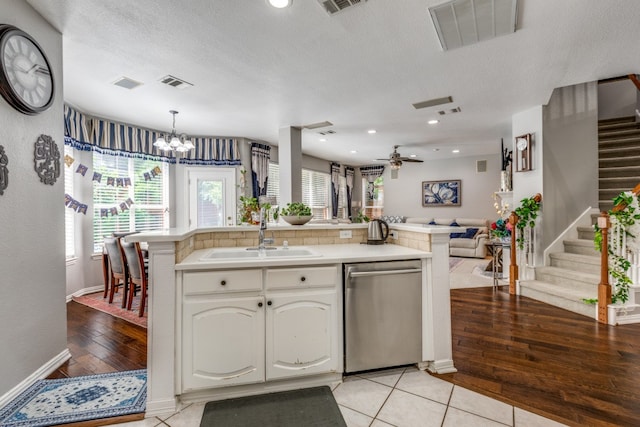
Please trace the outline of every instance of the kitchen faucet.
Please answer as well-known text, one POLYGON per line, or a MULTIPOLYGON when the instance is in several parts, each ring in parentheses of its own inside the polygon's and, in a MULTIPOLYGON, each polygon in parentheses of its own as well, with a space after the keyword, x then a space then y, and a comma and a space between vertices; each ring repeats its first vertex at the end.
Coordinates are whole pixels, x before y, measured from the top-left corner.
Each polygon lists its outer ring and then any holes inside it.
POLYGON ((258 239, 258 250, 261 251, 267 249, 273 249, 265 247, 265 243, 269 244, 273 244, 275 240, 274 238, 265 238, 264 232, 267 230, 266 211, 265 207, 260 207, 260 221, 258 239))

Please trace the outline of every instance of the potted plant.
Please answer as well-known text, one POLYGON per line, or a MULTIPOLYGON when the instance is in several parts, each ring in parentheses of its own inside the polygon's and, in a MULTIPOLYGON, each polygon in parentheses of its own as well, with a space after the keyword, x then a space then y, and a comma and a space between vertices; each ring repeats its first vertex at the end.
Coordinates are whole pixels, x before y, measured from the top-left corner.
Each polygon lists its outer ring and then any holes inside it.
POLYGON ((535 225, 535 221, 538 215, 542 198, 541 194, 537 193, 535 196, 528 198, 522 199, 518 208, 514 211, 518 218, 518 222, 515 225, 519 232, 516 239, 518 247, 521 251, 524 247, 525 240, 524 231, 525 227, 528 226, 533 229, 535 225))
POLYGON ((240 213, 240 219, 242 223, 246 223, 255 225, 259 223, 259 213, 260 209, 258 201, 256 197, 250 197, 240 196, 240 201, 242 205, 240 213), (256 215, 258 219, 256 221, 256 215))
POLYGON ((287 203, 286 207, 281 209, 280 213, 283 219, 290 224, 295 225, 302 225, 310 221, 313 216, 311 210, 308 206, 303 203, 297 202, 287 203))

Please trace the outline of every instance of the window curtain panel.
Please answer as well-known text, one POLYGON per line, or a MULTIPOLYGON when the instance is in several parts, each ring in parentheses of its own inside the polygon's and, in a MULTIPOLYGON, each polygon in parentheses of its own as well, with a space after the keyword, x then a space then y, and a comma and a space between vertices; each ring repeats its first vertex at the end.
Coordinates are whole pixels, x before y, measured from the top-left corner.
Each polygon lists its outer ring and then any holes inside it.
MULTIPOLYGON (((152 145, 158 137, 167 133, 137 127, 88 116, 65 104, 64 115, 65 144, 71 146, 75 149, 86 151, 96 151, 102 153, 126 157, 139 158, 166 162, 175 164, 177 160, 173 151, 162 151, 152 145)), ((241 165, 238 142, 234 139, 225 139, 209 137, 191 138, 196 148, 180 157, 179 162, 183 164, 201 165, 232 166, 241 165)))
POLYGON ((254 142, 251 145, 251 158, 252 180, 252 195, 256 198, 266 195, 269 170, 270 150, 271 146, 254 142))
POLYGON ((339 182, 340 176, 340 164, 332 162, 330 166, 331 177, 331 181, 332 213, 332 218, 337 218, 338 214, 339 194, 339 190, 340 186, 339 182))
POLYGON ((375 165, 371 166, 365 166, 359 168, 362 177, 366 179, 368 183, 367 187, 367 191, 369 199, 373 199, 374 187, 373 182, 379 177, 383 175, 384 169, 384 165, 375 165))
POLYGON ((345 166, 346 190, 347 214, 350 219, 352 215, 352 202, 353 190, 355 171, 353 167, 345 166))

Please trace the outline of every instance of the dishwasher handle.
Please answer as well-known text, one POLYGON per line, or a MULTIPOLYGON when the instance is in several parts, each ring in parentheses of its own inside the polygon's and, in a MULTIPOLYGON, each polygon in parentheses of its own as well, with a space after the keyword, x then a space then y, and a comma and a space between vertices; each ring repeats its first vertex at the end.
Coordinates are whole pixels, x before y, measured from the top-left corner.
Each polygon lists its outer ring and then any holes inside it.
POLYGON ((372 271, 352 272, 351 269, 348 269, 347 274, 347 278, 352 277, 366 277, 386 275, 406 274, 415 273, 419 273, 423 272, 421 268, 415 268, 413 269, 408 269, 388 270, 372 271))

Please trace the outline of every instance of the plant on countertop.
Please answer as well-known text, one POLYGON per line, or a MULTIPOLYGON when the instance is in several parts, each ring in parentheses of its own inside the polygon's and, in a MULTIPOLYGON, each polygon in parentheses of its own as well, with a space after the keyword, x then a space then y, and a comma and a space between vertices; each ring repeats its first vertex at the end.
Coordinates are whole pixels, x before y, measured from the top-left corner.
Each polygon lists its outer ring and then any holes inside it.
POLYGON ((312 215, 311 209, 303 203, 297 202, 287 203, 286 207, 282 208, 280 214, 286 216, 308 216, 312 215))
POLYGON ((251 197, 240 196, 240 201, 242 205, 240 213, 241 218, 241 222, 246 223, 255 224, 252 218, 252 212, 259 212, 260 208, 257 198, 251 197))
POLYGON ((519 250, 523 250, 525 241, 524 232, 525 227, 528 226, 533 229, 535 225, 535 221, 538 215, 540 208, 540 204, 542 197, 539 193, 532 197, 523 199, 520 201, 520 207, 516 208, 514 212, 518 217, 518 222, 516 223, 516 227, 519 232, 516 239, 519 250))
POLYGON ((356 216, 352 218, 352 222, 355 223, 367 223, 371 220, 370 219, 365 213, 364 215, 364 210, 360 210, 356 216))
MULTIPOLYGON (((611 235, 611 243, 608 247, 609 261, 609 273, 615 282, 615 290, 612 294, 612 303, 624 303, 628 301, 629 297, 629 288, 632 283, 632 281, 628 274, 631 264, 627 258, 614 252, 613 248, 618 247, 622 244, 622 239, 626 237, 626 247, 633 252, 640 250, 640 241, 636 241, 636 236, 640 235, 640 208, 637 196, 632 192, 623 192, 613 199, 614 207, 621 205, 626 205, 625 209, 613 209, 608 212, 610 217, 611 227, 621 226, 624 231, 624 235, 613 233, 611 235)), ((602 230, 595 224, 594 246, 601 253, 603 241, 602 230)), ((595 304, 599 301, 596 299, 583 299, 587 303, 595 304)))

